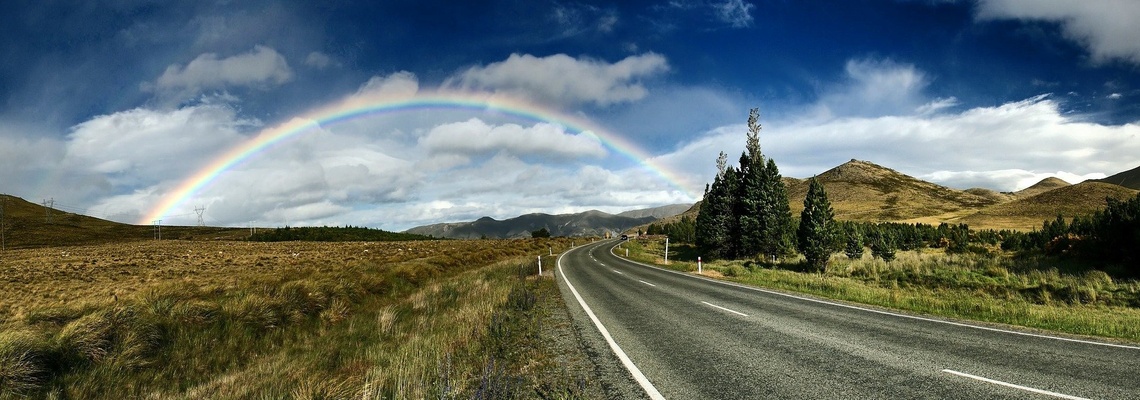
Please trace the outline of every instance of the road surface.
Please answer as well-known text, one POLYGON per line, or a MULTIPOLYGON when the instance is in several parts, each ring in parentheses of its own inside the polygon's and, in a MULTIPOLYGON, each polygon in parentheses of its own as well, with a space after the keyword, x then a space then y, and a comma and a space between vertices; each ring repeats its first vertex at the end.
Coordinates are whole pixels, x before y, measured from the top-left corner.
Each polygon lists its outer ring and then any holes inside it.
POLYGON ((969 399, 1005 398, 1140 399, 1140 347, 979 327, 957 321, 901 315, 806 297, 723 283, 630 262, 611 253, 614 240, 578 247, 559 256, 556 274, 564 296, 573 307, 581 307, 574 314, 594 329, 587 333, 613 350, 647 397, 676 399, 787 398, 835 399, 908 398, 969 399))

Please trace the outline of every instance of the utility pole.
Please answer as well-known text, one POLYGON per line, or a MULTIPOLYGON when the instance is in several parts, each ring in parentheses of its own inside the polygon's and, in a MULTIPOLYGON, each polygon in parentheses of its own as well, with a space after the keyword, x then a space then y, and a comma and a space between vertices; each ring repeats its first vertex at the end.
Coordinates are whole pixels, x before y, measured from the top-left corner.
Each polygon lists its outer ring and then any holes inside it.
POLYGON ((153 220, 153 229, 154 239, 157 240, 161 240, 161 224, 162 220, 158 219, 160 220, 153 220))
POLYGON ((197 214, 197 219, 198 227, 204 227, 203 214, 206 209, 204 206, 196 206, 194 210, 197 214))

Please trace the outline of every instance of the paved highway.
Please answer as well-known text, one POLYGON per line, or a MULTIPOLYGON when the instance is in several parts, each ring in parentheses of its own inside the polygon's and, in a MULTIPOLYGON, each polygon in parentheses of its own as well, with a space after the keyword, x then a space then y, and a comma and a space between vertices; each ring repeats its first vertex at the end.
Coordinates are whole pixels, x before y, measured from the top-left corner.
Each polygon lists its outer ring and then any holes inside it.
POLYGON ((676 399, 787 398, 833 399, 910 398, 965 399, 1011 398, 1140 399, 1140 347, 1037 335, 1026 331, 1012 332, 932 318, 918 318, 718 282, 629 262, 609 252, 617 241, 605 241, 572 249, 558 259, 557 274, 562 293, 584 324, 595 328, 587 333, 616 353, 648 397, 676 399))

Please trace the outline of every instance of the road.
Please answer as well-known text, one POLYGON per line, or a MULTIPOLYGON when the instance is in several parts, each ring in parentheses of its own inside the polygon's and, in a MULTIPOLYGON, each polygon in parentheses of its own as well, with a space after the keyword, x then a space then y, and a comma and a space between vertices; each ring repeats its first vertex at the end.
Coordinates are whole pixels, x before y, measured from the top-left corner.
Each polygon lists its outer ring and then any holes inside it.
POLYGON ((949 399, 1040 398, 1140 399, 1140 347, 1039 335, 1025 331, 1012 332, 955 321, 907 316, 793 295, 723 283, 630 262, 609 252, 617 242, 610 240, 579 247, 565 253, 558 259, 557 274, 564 298, 586 319, 597 341, 612 339, 609 344, 649 397, 676 399, 707 399, 806 398, 815 399, 928 398, 949 399))

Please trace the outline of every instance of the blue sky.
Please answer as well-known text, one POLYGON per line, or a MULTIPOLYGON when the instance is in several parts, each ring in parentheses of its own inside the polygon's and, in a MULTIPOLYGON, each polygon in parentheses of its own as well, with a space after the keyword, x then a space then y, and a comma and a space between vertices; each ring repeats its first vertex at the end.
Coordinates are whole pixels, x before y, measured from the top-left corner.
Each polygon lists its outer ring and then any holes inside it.
POLYGON ((588 120, 639 148, 685 187, 669 184, 616 151, 567 128, 473 112, 429 112, 362 119, 331 127, 275 148, 229 171, 165 218, 164 223, 194 224, 194 206, 206 206, 206 221, 215 225, 353 224, 400 230, 420 224, 537 212, 614 211, 695 200, 714 171, 717 151, 739 154, 749 107, 762 108, 762 146, 788 176, 809 177, 855 157, 951 187, 1018 190, 1051 175, 1073 182, 1110 175, 1140 165, 1140 27, 1140 4, 1126 1, 779 1, 741 0, 625 2, 499 1, 473 2, 391 1, 379 2, 163 2, 121 0, 94 4, 54 1, 0 5, 0 190, 34 201, 53 197, 62 209, 133 223, 207 162, 265 130, 347 98, 369 94, 461 92, 476 96, 504 96, 588 120))

